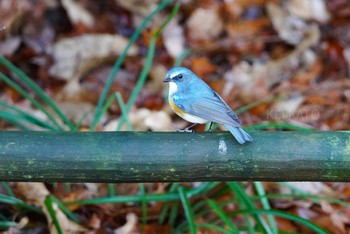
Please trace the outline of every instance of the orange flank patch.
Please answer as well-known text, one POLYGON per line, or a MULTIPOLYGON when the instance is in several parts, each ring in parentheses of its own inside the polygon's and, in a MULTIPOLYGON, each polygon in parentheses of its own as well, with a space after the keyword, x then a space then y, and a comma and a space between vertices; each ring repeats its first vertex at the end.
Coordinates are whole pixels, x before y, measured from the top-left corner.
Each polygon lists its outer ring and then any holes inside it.
POLYGON ((178 105, 177 107, 173 100, 169 100, 170 105, 174 112, 180 116, 181 117, 182 117, 187 113, 183 111, 178 107, 178 105))

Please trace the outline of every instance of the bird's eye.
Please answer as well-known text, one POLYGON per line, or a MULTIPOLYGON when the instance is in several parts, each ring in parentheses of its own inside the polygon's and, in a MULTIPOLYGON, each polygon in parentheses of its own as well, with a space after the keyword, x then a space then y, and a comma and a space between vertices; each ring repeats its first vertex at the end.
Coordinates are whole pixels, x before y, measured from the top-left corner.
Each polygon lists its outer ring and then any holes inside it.
POLYGON ((177 78, 182 79, 183 77, 183 75, 181 74, 177 76, 179 77, 177 78))

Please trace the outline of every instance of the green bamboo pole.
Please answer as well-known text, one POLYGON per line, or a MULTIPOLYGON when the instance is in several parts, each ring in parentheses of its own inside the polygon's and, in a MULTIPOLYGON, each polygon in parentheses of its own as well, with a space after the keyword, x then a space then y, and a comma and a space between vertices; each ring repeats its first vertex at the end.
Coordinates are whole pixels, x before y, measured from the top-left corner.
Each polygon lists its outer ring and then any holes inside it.
POLYGON ((350 132, 319 132, 315 131, 301 132, 252 132, 254 142, 243 145, 239 145, 229 132, 220 133, 206 132, 202 133, 138 132, 27 132, 0 132, 0 181, 39 181, 52 182, 56 181, 71 182, 134 182, 175 181, 223 181, 227 180, 284 181, 350 181, 350 132))

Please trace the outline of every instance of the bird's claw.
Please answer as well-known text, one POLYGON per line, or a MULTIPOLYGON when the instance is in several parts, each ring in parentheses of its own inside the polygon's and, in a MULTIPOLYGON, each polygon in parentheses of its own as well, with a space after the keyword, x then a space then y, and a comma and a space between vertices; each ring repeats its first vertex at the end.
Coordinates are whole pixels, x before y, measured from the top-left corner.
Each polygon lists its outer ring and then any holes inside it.
POLYGON ((176 129, 177 132, 184 132, 193 133, 194 131, 190 129, 186 128, 182 130, 180 129, 176 129))

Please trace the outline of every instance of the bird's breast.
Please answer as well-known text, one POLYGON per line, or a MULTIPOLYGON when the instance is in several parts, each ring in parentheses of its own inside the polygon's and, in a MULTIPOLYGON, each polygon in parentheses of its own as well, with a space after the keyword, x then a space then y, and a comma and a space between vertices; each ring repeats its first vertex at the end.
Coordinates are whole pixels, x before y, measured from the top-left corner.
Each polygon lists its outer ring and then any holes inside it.
POLYGON ((202 124, 207 123, 210 121, 202 118, 188 113, 180 109, 174 102, 172 97, 169 97, 169 102, 171 107, 175 113, 184 119, 188 121, 193 123, 197 123, 202 124))
POLYGON ((174 102, 172 97, 169 96, 169 103, 174 112, 177 114, 181 117, 182 117, 187 113, 185 112, 178 107, 174 102))

